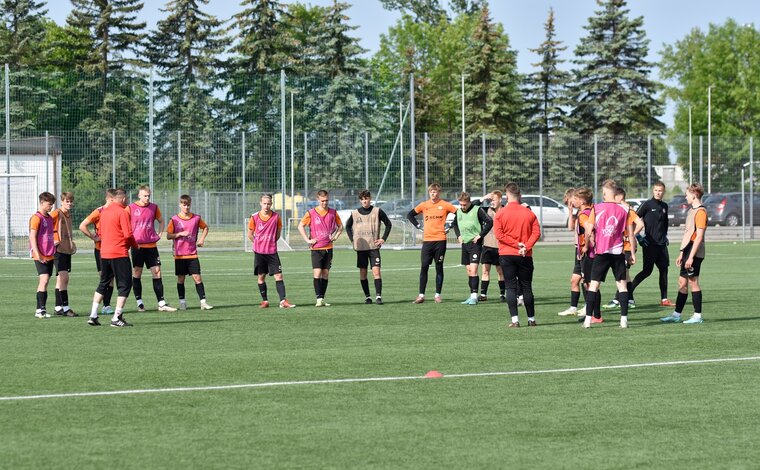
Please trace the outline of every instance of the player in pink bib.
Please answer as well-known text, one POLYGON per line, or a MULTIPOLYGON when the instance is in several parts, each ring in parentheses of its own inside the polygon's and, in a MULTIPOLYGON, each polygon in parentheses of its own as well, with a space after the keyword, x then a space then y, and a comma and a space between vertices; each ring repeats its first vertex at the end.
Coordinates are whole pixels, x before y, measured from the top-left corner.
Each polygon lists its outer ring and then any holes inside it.
MULTIPOLYGON (((612 268, 618 290, 620 295, 621 311, 620 328, 627 328, 628 298, 624 249, 624 239, 627 230, 629 238, 633 236, 631 226, 627 225, 628 209, 622 205, 615 202, 615 194, 617 186, 614 180, 606 180, 603 184, 603 202, 594 205, 584 226, 587 236, 588 247, 594 249, 594 257, 591 273, 591 277, 586 298, 586 311, 591 312, 597 300, 599 285, 605 280, 608 269, 612 268)), ((583 324, 585 328, 591 328, 592 315, 587 315, 583 324)))
POLYGON ((260 199, 261 210, 250 217, 247 234, 253 245, 254 257, 254 273, 257 277, 259 290, 262 298, 260 309, 269 307, 266 279, 267 274, 275 278, 277 291, 280 299, 279 308, 293 308, 297 306, 289 303, 286 297, 285 285, 283 278, 281 264, 277 250, 277 242, 280 237, 282 229, 282 221, 278 213, 272 211, 272 196, 268 194, 263 194, 260 199))

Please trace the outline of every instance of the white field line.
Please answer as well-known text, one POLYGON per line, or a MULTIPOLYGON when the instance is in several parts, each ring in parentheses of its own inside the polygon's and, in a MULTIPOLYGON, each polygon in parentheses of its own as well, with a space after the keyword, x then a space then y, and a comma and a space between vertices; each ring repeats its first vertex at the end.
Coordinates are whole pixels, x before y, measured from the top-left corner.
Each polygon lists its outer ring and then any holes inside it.
MULTIPOLYGON (((389 377, 375 377, 289 381, 210 386, 181 387, 84 392, 13 396, 0 397, 0 401, 12 401, 105 396, 183 392, 249 389, 279 387, 299 385, 315 385, 376 382, 405 381, 427 379, 423 376, 394 376, 389 377)), ((686 365, 693 365, 760 360, 760 356, 724 358, 643 363, 573 368, 495 372, 448 374, 441 378, 467 378, 549 374, 629 369, 655 367, 686 365)))

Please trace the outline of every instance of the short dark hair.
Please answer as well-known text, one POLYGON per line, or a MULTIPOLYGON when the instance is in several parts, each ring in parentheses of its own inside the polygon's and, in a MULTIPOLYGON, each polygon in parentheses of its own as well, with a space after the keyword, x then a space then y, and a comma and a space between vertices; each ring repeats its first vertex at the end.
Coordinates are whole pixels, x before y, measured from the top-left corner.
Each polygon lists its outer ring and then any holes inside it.
POLYGON ((371 194, 369 190, 365 189, 359 192, 358 197, 360 200, 363 199, 370 198, 371 200, 371 194))
POLYGON ((471 200, 471 196, 470 193, 464 191, 462 192, 461 192, 457 199, 459 201, 469 201, 471 200))
POLYGON ((317 197, 329 197, 329 192, 323 189, 320 189, 317 193, 317 197))
POLYGON ((656 181, 653 185, 653 187, 657 187, 658 186, 663 188, 663 190, 666 190, 666 188, 665 184, 661 181, 656 181))
POLYGON ((590 204, 593 200, 593 192, 590 188, 584 187, 575 189, 574 196, 580 199, 586 204, 590 204))
POLYGON ((505 192, 513 196, 513 197, 517 197, 519 198, 521 194, 521 192, 520 188, 518 184, 514 182, 510 182, 506 184, 505 188, 505 192))
POLYGON ((622 187, 618 187, 615 191, 615 195, 617 196, 622 195, 623 198, 627 197, 626 196, 626 192, 622 187))
POLYGON ((39 194, 39 201, 40 203, 44 202, 55 203, 56 199, 55 195, 49 192, 46 191, 39 194))
POLYGON ((186 194, 184 194, 179 197, 180 204, 184 204, 191 205, 192 201, 192 197, 186 194))

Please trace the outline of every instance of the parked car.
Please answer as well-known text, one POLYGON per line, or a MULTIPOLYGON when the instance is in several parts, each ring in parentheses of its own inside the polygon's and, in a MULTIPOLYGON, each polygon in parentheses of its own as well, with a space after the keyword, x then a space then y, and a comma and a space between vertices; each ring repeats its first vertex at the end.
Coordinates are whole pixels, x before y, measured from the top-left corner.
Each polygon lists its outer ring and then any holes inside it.
MULTIPOLYGON (((709 225, 740 226, 742 222, 742 213, 741 192, 733 192, 731 193, 718 193, 712 194, 703 199, 703 204, 707 211, 709 225)), ((753 203, 754 221, 755 225, 760 225, 760 195, 753 195, 753 203)), ((745 193, 745 223, 749 225, 749 196, 745 193)))
POLYGON ((668 203, 668 213, 669 225, 673 226, 677 226, 685 223, 689 205, 686 200, 686 196, 682 195, 675 195, 668 203))
POLYGON ((638 210, 639 206, 644 203, 647 199, 639 198, 635 198, 631 199, 627 199, 626 201, 631 208, 635 211, 638 210))
MULTIPOLYGON (((546 196, 532 195, 523 195, 521 199, 523 203, 528 205, 541 222, 542 217, 541 212, 543 208, 543 226, 548 227, 566 227, 569 213, 567 207, 553 199, 546 196)), ((453 222, 454 216, 452 213, 447 216, 447 227, 453 222)), ((490 206, 490 201, 485 201, 482 207, 486 208, 490 206)), ((459 201, 450 201, 454 206, 459 208, 459 201)), ((502 196, 502 206, 507 203, 506 196, 502 196)), ((481 200, 483 197, 471 198, 474 203, 481 200)))

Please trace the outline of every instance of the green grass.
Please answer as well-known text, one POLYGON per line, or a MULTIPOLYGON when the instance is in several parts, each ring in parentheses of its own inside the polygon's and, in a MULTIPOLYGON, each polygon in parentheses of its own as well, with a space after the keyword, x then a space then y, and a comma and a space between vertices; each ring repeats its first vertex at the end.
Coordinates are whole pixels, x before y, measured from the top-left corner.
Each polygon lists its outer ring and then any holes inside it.
MULTIPOLYGON (((236 467, 445 468, 754 468, 760 459, 756 438, 760 429, 760 361, 748 361, 523 375, 276 386, 252 388, 0 401, 0 468, 228 468, 236 467)), ((281 254, 289 299, 300 306, 294 310, 258 309, 259 295, 251 272, 252 254, 205 252, 201 259, 208 300, 217 307, 208 313, 197 310, 197 295, 188 280, 189 311, 176 313, 136 312, 131 298, 125 315, 135 328, 87 327, 85 317, 38 320, 33 317, 36 278, 31 260, 0 260, 2 278, 0 397, 46 394, 376 377, 422 376, 432 368, 446 374, 543 370, 686 360, 760 356, 760 308, 755 298, 760 245, 711 244, 702 274, 705 323, 701 325, 660 325, 656 273, 635 292, 639 307, 631 312, 629 330, 619 330, 616 314, 606 314, 608 322, 586 331, 573 319, 555 315, 567 306, 571 248, 540 245, 536 251, 537 328, 507 329, 506 306, 490 301, 471 308, 458 304, 468 295, 464 267, 447 268, 443 304, 410 305, 417 292, 419 251, 384 251, 384 306, 364 305, 352 251, 337 251, 328 293, 329 309, 314 309, 309 256, 305 251, 281 254)), ((84 250, 74 258, 70 304, 86 315, 96 281, 91 255, 84 250)), ((172 263, 166 256, 165 288, 169 302, 177 305, 172 263)), ((460 250, 448 250, 447 266, 457 263, 460 250)), ((155 306, 150 282, 144 282, 149 307, 155 306)), ((677 272, 671 267, 670 292, 674 299, 677 272)), ((602 289, 605 300, 613 293, 609 284, 602 289)), ((276 299, 274 282, 270 280, 270 297, 276 299)))

